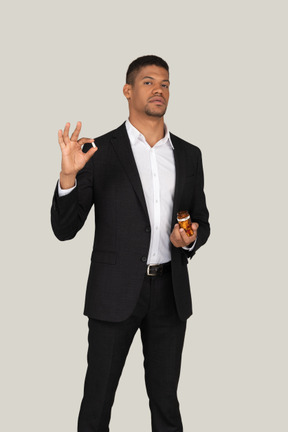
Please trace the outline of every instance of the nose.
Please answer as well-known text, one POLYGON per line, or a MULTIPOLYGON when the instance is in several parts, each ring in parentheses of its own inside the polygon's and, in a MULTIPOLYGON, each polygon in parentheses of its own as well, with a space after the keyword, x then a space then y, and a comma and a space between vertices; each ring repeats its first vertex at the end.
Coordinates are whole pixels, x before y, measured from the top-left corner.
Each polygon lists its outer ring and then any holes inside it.
POLYGON ((163 93, 163 89, 160 83, 156 83, 153 89, 153 93, 156 94, 161 94, 163 93))

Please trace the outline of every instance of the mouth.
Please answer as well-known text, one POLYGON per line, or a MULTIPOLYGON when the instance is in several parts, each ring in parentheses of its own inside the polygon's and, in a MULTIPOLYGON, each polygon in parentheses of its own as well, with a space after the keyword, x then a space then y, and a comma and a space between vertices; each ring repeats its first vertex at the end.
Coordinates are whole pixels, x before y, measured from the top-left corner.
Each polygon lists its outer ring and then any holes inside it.
POLYGON ((156 103, 158 105, 165 105, 165 102, 163 98, 159 97, 154 97, 150 99, 149 102, 149 103, 151 102, 152 103, 156 103))

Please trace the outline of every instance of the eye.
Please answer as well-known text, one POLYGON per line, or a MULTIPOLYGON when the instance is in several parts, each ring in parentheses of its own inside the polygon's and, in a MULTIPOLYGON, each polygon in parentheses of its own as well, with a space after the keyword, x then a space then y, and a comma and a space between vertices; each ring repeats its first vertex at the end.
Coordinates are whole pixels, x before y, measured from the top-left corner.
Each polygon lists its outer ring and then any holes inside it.
POLYGON ((151 81, 146 81, 145 80, 144 85, 148 85, 152 84, 151 81))
POLYGON ((163 87, 168 89, 169 88, 168 84, 162 84, 162 88, 163 87))

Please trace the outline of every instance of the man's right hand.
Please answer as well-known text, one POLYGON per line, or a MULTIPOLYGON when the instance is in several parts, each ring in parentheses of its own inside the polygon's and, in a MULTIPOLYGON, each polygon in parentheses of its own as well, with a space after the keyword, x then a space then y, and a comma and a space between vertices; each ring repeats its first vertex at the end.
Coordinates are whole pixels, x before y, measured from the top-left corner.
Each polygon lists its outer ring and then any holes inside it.
POLYGON ((87 153, 83 153, 81 147, 86 143, 93 143, 95 139, 82 138, 78 139, 81 129, 81 123, 79 120, 75 129, 70 138, 69 137, 70 122, 65 124, 64 132, 61 130, 58 131, 58 140, 61 150, 62 154, 62 158, 60 178, 60 185, 62 189, 68 189, 74 186, 77 173, 83 168, 88 161, 98 149, 97 147, 92 147, 87 153))

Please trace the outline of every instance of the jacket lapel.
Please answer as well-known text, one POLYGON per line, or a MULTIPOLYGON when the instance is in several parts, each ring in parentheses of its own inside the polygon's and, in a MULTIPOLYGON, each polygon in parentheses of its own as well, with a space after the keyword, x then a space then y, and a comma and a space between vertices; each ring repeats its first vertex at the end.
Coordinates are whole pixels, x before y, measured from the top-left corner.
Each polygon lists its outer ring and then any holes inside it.
MULTIPOLYGON (((148 219, 149 217, 144 194, 141 182, 136 163, 134 158, 125 124, 124 122, 119 128, 114 131, 114 134, 111 139, 111 143, 123 167, 132 185, 142 207, 148 219)), ((185 166, 186 168, 185 159, 185 151, 183 151, 180 140, 174 135, 170 133, 170 135, 174 148, 175 167, 176 173, 175 187, 173 209, 172 213, 171 230, 173 229, 174 225, 177 221, 177 212, 180 210, 179 205, 185 182, 185 166)))
POLYGON ((119 128, 114 131, 114 134, 111 139, 111 143, 113 147, 116 154, 117 154, 121 164, 123 167, 132 185, 142 207, 148 219, 149 217, 145 199, 143 190, 141 182, 136 163, 134 158, 126 128, 125 123, 123 123, 119 128))

